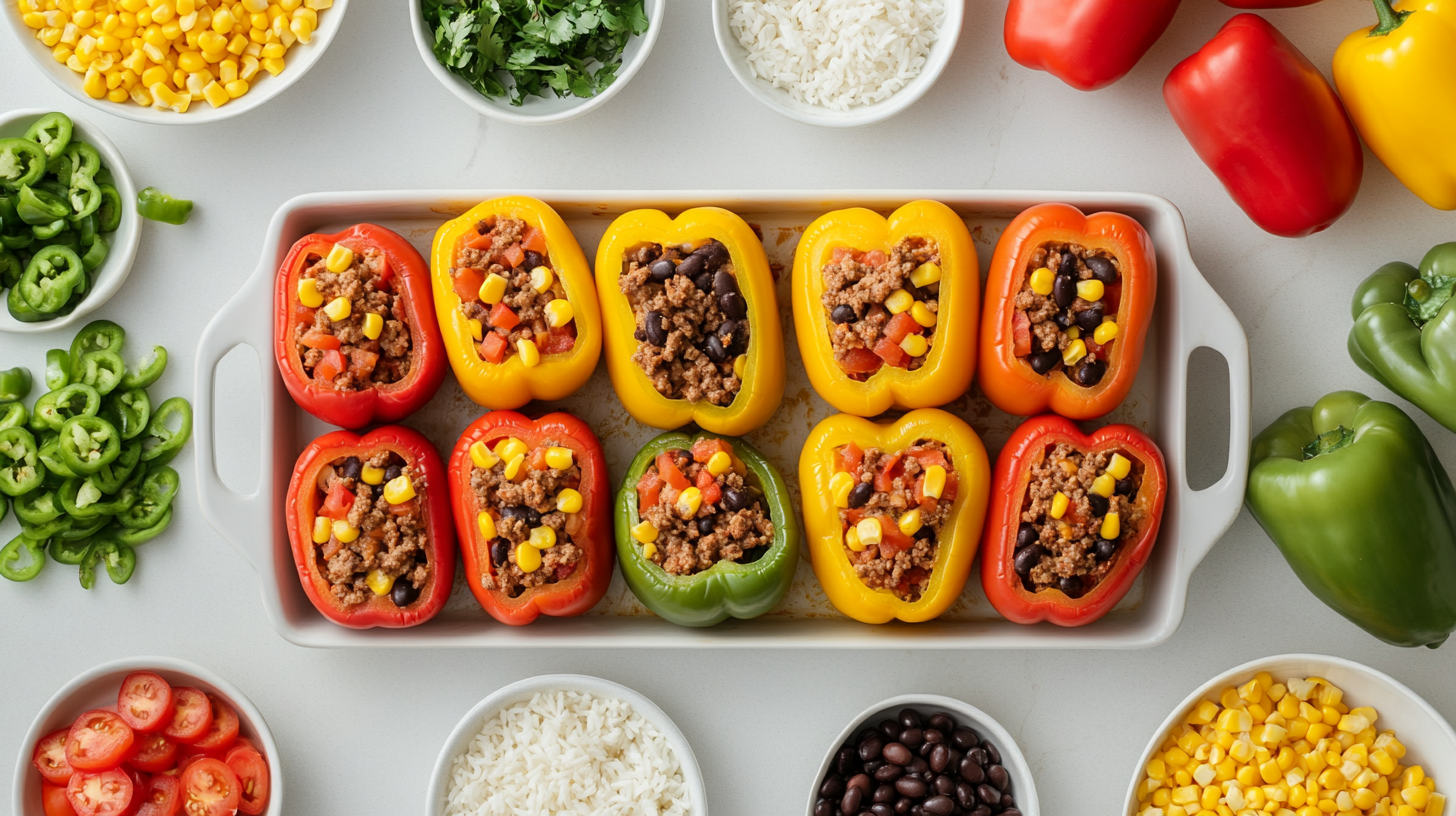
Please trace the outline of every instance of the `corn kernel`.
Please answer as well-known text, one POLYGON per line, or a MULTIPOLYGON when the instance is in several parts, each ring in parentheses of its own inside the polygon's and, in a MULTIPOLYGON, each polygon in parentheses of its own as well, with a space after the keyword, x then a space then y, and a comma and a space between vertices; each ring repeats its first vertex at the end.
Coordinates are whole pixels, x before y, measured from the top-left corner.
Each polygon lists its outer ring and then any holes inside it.
POLYGON ((910 275, 911 283, 917 287, 925 287, 940 281, 942 276, 942 271, 939 265, 932 262, 927 262, 917 267, 910 275))
POLYGON ((354 262, 355 254, 352 249, 344 245, 335 243, 331 248, 325 260, 327 270, 334 273, 342 273, 351 267, 354 262))
POLYGON ((1093 333, 1093 338, 1099 345, 1105 345, 1112 342, 1118 336, 1118 325, 1114 320, 1108 319, 1097 326, 1093 333))
POLYGON ((385 473, 384 469, 365 464, 361 470, 361 480, 367 484, 372 485, 378 485, 383 482, 385 473))
POLYGON ((417 495, 412 481, 408 475, 402 474, 386 484, 383 491, 384 498, 390 505, 397 505, 407 502, 417 495))
POLYGON ((878 546, 883 541, 883 533, 880 520, 876 517, 861 519, 855 527, 861 545, 868 547, 878 546))
POLYGON ((86 71, 82 86, 84 91, 88 97, 95 99, 100 99, 104 97, 107 91, 105 79, 99 70, 93 67, 86 71))
POLYGON ((352 306, 351 302, 348 298, 338 297, 331 301, 324 307, 324 311, 331 321, 338 322, 346 319, 352 314, 352 306))
POLYGON ((554 328, 564 327, 574 319, 574 310, 569 300, 557 298, 550 301, 544 308, 544 312, 548 325, 554 328))
POLYGON ((364 315, 362 331, 365 337, 371 340, 376 340, 381 336, 384 323, 383 317, 376 313, 371 312, 364 315))
POLYGON ((507 480, 514 480, 520 473, 525 460, 525 454, 518 454, 507 459, 503 474, 507 480))
POLYGON ((695 485, 686 488, 679 494, 675 508, 680 516, 685 519, 690 519, 696 516, 702 502, 702 493, 695 485))
POLYGON ((497 527, 493 518, 488 511, 482 511, 478 513, 477 522, 479 532, 483 540, 490 541, 498 536, 497 527))
POLYGON ((524 455, 529 449, 525 443, 516 437, 507 437, 497 442, 494 448, 494 453, 503 460, 509 461, 518 456, 524 455))
POLYGON ((544 265, 533 268, 529 275, 530 284, 533 289, 539 293, 543 293, 549 291, 553 285, 555 278, 554 274, 550 268, 544 265))
POLYGON ((1390 732, 1386 732, 1377 737, 1375 743, 1375 747, 1384 751, 1396 760, 1402 759, 1406 754, 1406 750, 1402 743, 1390 732))
POLYGON ((887 297, 884 303, 885 308, 892 314, 897 314, 908 311, 915 302, 914 297, 907 291, 903 289, 896 289, 887 297))
POLYGON ((551 547, 555 545, 557 541, 557 535, 553 528, 546 526, 540 526, 530 530, 528 542, 530 545, 539 550, 543 550, 551 547))
POLYGON ((1130 460, 1124 457, 1119 453, 1114 453, 1109 461, 1106 471, 1109 474, 1115 479, 1124 479, 1131 473, 1131 464, 1130 460))
POLYGON ((1052 294, 1055 277, 1054 273, 1046 267, 1042 267, 1031 273, 1030 280, 1030 285, 1032 289, 1037 295, 1048 296, 1052 294))
POLYGON ((1429 802, 1430 796, 1430 789, 1421 785, 1405 787, 1401 790, 1401 794, 1406 803, 1418 810, 1425 810, 1429 802))
POLYGON ((282 72, 285 67, 285 61, 281 58, 266 58, 261 61, 261 67, 270 74, 276 76, 282 72))
POLYGON ((358 538, 360 532, 358 528, 351 526, 346 520, 336 520, 331 523, 331 530, 333 537, 343 543, 350 543, 358 538))
POLYGON ((558 470, 565 470, 571 467, 574 462, 574 455, 571 449, 564 447, 549 447, 544 455, 545 462, 551 468, 558 470))
POLYGON ((1104 284, 1101 281, 1094 279, 1079 281, 1076 285, 1077 296, 1082 299, 1091 302, 1096 302, 1101 300, 1105 292, 1104 284))
POLYGON ((311 535, 312 541, 317 544, 322 544, 327 543, 332 534, 332 520, 323 516, 316 516, 311 535))
POLYGON ((850 527, 845 532, 844 537, 846 546, 853 552, 861 552, 866 549, 866 545, 860 541, 856 527, 850 527))
POLYGON ((1218 705, 1208 700, 1202 700, 1194 709, 1186 720, 1189 724, 1196 725, 1205 725, 1211 723, 1218 713, 1218 705))
POLYGON ((736 356, 733 365, 733 371, 736 378, 743 379, 746 370, 747 354, 736 356))
POLYGON ((1102 538, 1109 541, 1117 539, 1120 534, 1120 518, 1118 513, 1114 512, 1110 512, 1104 516, 1099 533, 1102 538))
POLYGON ((515 550, 517 566, 525 573, 533 573, 542 566, 542 556, 540 550, 532 546, 530 542, 522 542, 515 550))
POLYGON ((709 459, 706 465, 707 469, 711 475, 716 476, 721 475, 729 471, 732 467, 732 457, 724 451, 721 450, 714 453, 709 459))
POLYGON ((480 300, 488 305, 493 305, 500 302, 504 297, 508 283, 504 277, 496 273, 490 273, 481 284, 478 294, 480 300))
POLYGON ((920 325, 927 328, 935 327, 937 320, 937 313, 932 311, 923 302, 917 301, 911 306, 910 313, 913 319, 920 325))
POLYGON ((657 538, 659 531, 648 520, 643 520, 632 528, 631 532, 635 539, 646 544, 654 543, 657 538))
POLYGON ((248 82, 239 78, 238 80, 227 82, 224 87, 230 97, 236 99, 246 94, 250 87, 248 82))
POLYGON ((1406 768, 1400 778, 1400 788, 1405 789, 1420 786, 1425 779, 1425 775, 1422 766, 1417 765, 1406 768))
POLYGON ((541 356, 538 348, 534 341, 527 339, 522 339, 517 341, 516 350, 524 366, 530 368, 539 364, 541 360, 541 356))
POLYGON ((931 465, 925 472, 923 479, 922 491, 925 496, 936 499, 941 498, 946 483, 947 475, 945 468, 939 465, 931 465))
POLYGON ((914 536, 923 526, 920 510, 918 508, 911 510, 900 517, 897 522, 897 526, 901 532, 908 536, 914 536))
POLYGON ((1074 339, 1063 352, 1063 363, 1069 366, 1074 364, 1087 355, 1086 346, 1084 341, 1080 339, 1074 339))
POLYGON ((571 488, 565 488, 557 494, 556 509, 560 512, 570 514, 579 513, 584 505, 584 499, 580 492, 571 488))
POLYGON ((923 336, 919 334, 907 334, 899 344, 901 349, 911 357, 920 357, 927 353, 929 344, 928 340, 923 336))
POLYGON ((366 584, 376 596, 383 596, 389 594, 396 579, 378 569, 374 569, 369 571, 366 575, 366 584))
POLYGON ((1393 774, 1397 763, 1388 751, 1381 748, 1377 748, 1369 754, 1369 767, 1373 768, 1379 773, 1387 776, 1393 774))
POLYGON ((1116 479, 1109 473, 1104 473, 1095 478, 1089 492, 1104 497, 1111 497, 1115 491, 1116 483, 1116 479))
POLYGON ((654 543, 648 542, 643 545, 643 550, 642 550, 644 557, 650 560, 656 557, 658 550, 654 543))
MULTIPOLYGON (((1052 519, 1061 519, 1069 507, 1070 499, 1063 493, 1059 491, 1052 498, 1049 514, 1052 519)), ((1186 753, 1183 760, 1175 763, 1181 765, 1187 762, 1186 753)))
POLYGON ((828 486, 836 507, 849 508, 849 494, 858 481, 850 473, 839 470, 831 478, 828 486))

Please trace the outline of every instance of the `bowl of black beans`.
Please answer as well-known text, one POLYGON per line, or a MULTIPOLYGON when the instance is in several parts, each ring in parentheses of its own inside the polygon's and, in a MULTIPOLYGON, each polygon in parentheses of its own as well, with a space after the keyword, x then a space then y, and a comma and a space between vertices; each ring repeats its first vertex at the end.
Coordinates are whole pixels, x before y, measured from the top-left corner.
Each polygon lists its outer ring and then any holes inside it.
POLYGON ((901 695, 882 702, 866 710, 841 733, 821 765, 809 797, 808 816, 1039 816, 1039 806, 1029 767, 1009 733, 985 713, 959 700, 935 695, 901 695))

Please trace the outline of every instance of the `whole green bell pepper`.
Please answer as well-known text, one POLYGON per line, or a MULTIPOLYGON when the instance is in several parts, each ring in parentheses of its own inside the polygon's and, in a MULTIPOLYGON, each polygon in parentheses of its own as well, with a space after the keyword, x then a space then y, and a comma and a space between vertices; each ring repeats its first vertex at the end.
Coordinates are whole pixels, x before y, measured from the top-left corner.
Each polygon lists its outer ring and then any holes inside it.
POLYGON ((714 625, 730 617, 752 619, 774 608, 788 591, 798 565, 800 529, 786 486, 779 472, 745 440, 700 431, 693 435, 678 432, 659 435, 644 446, 630 465, 615 504, 615 532, 619 565, 627 584, 642 603, 659 616, 683 626, 702 627, 714 625), (633 538, 632 529, 640 520, 637 484, 659 454, 677 449, 691 449, 699 439, 723 439, 746 468, 748 483, 762 492, 761 500, 774 526, 773 542, 758 559, 745 563, 721 560, 708 569, 688 576, 671 575, 644 555, 643 546, 633 538))
POLYGON ((1431 248, 1417 268, 1401 261, 1383 265, 1357 288, 1352 305, 1353 325, 1347 343, 1350 356, 1360 368, 1397 394, 1411 401, 1447 428, 1456 431, 1456 297, 1456 241, 1431 248))
POLYGON ((1392 645, 1438 647, 1456 627, 1456 494, 1432 448, 1414 422, 1398 407, 1349 391, 1329 393, 1313 406, 1289 410, 1253 440, 1246 501, 1253 515, 1272 538, 1304 585, 1327 605, 1374 636, 1392 645))

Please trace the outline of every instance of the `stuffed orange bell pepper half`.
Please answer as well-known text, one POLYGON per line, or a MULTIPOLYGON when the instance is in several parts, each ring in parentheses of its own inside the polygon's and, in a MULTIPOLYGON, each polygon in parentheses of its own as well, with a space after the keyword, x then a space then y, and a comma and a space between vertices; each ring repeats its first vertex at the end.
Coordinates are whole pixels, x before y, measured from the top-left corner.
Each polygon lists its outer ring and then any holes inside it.
POLYGON ((938 409, 922 409, 910 412, 893 424, 879 424, 843 413, 824 420, 808 436, 800 460, 798 473, 813 569, 827 596, 842 613, 863 623, 882 623, 895 619, 911 622, 929 621, 947 610, 962 592, 977 550, 989 495, 990 466, 980 438, 962 419, 938 409))
POLYGON ((531 197, 511 196, 486 201, 441 226, 434 237, 431 266, 435 306, 451 365, 465 393, 479 404, 492 409, 515 409, 534 399, 556 400, 575 392, 591 377, 601 349, 600 311, 587 262, 571 230, 550 206, 531 197))
POLYGON ((1089 216, 1066 204, 1042 204, 1022 212, 1004 231, 995 250, 987 284, 980 345, 981 389, 996 407, 1010 414, 1026 416, 1050 410, 1076 420, 1094 419, 1114 410, 1129 393, 1137 373, 1156 295, 1156 262, 1150 237, 1138 222, 1123 214, 1102 212, 1089 216))
POLYGON ((694 421, 704 429, 717 434, 742 435, 764 424, 781 403, 784 381, 784 354, 774 281, 760 240, 747 223, 726 209, 706 207, 687 210, 674 219, 657 210, 635 210, 618 217, 601 240, 596 258, 596 281, 605 329, 608 370, 620 401, 638 422, 670 430, 694 421))
POLYGON ((841 412, 873 417, 891 408, 911 409, 943 405, 965 393, 974 375, 976 328, 980 311, 978 260, 964 221, 943 203, 922 200, 903 205, 888 218, 861 207, 831 212, 813 221, 799 242, 795 256, 792 287, 794 316, 800 354, 816 393, 841 412))

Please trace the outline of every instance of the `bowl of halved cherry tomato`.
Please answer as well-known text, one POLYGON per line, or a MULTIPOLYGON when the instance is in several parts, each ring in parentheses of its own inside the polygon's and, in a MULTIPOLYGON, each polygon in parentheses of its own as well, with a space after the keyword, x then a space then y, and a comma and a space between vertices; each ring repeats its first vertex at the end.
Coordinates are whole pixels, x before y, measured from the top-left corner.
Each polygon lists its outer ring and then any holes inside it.
POLYGON ((51 698, 34 720, 18 757, 14 781, 12 814, 23 816, 275 816, 282 813, 277 748, 259 712, 241 692, 225 680, 200 666, 169 657, 128 658, 98 666, 71 680, 51 698))

